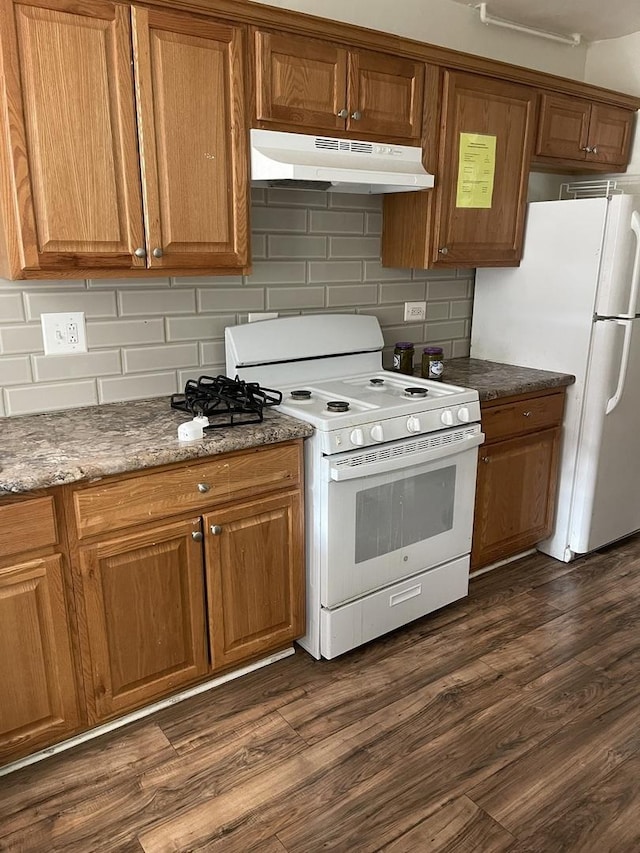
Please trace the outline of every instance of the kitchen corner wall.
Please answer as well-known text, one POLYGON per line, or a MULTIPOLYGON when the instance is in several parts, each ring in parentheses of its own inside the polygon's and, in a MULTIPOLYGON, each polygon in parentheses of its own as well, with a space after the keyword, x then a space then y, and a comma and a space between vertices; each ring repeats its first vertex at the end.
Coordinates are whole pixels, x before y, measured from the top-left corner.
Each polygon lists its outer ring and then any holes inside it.
POLYGON ((421 271, 385 269, 380 265, 381 197, 288 190, 254 190, 252 196, 252 238, 253 272, 250 276, 19 282, 0 281, 0 415, 8 416, 168 395, 182 389, 186 380, 200 375, 224 373, 224 327, 247 320, 247 312, 275 311, 282 315, 325 312, 374 314, 381 323, 385 341, 385 366, 389 366, 391 348, 396 340, 414 340, 417 362, 422 344, 442 344, 446 358, 468 355, 473 289, 473 270, 421 271), (88 354, 44 357, 39 314, 66 310, 86 312, 88 354), (403 323, 404 301, 427 301, 427 314, 425 323, 403 323))

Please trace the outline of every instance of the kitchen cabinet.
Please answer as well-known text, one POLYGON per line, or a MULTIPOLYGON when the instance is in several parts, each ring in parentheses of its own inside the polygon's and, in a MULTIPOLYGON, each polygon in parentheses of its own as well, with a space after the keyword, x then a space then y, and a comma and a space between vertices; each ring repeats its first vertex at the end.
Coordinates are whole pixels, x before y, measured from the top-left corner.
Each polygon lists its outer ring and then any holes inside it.
POLYGON ((0 762, 18 757, 72 733, 80 724, 71 636, 72 626, 65 588, 64 557, 60 550, 53 498, 35 497, 21 500, 9 499, 0 503, 0 762))
POLYGON ((343 131, 354 137, 372 138, 414 145, 419 144, 422 122, 424 74, 424 64, 407 58, 365 50, 306 37, 255 30, 256 126, 310 133, 328 134, 343 131))
POLYGON ((213 668, 218 669, 259 654, 304 634, 304 587, 299 581, 299 567, 302 550, 302 522, 300 502, 296 492, 285 492, 275 497, 261 498, 252 502, 214 511, 205 516, 209 626, 213 668))
POLYGON ((295 441, 109 479, 97 484, 84 484, 68 489, 66 507, 72 524, 76 570, 74 581, 81 630, 80 637, 89 723, 95 723, 131 710, 207 676, 291 644, 305 629, 301 446, 295 441))
POLYGON ((485 444, 479 448, 479 454, 471 564, 473 570, 518 554, 549 536, 553 528, 561 430, 565 391, 551 392, 483 403, 481 407, 485 444))
POLYGON ((630 110, 553 93, 542 93, 540 101, 540 115, 534 160, 543 166, 553 162, 571 169, 582 171, 595 167, 607 167, 609 171, 615 167, 624 170, 628 161, 630 144, 635 113, 630 110))
POLYGON ((439 179, 433 191, 392 195, 385 198, 382 246, 382 261, 385 266, 445 268, 518 265, 522 252, 529 166, 535 131, 536 93, 529 87, 472 74, 444 71, 441 125, 438 162, 435 168, 439 179), (472 170, 469 180, 463 181, 463 172, 476 145, 487 146, 488 176, 483 193, 474 192, 474 187, 480 187, 472 170))
POLYGON ((130 275, 149 270, 241 269, 248 264, 248 196, 242 28, 187 14, 96 0, 90 3, 67 0, 0 0, 0 41, 4 95, 1 117, 0 180, 4 232, 2 274, 10 278, 97 277, 130 275))

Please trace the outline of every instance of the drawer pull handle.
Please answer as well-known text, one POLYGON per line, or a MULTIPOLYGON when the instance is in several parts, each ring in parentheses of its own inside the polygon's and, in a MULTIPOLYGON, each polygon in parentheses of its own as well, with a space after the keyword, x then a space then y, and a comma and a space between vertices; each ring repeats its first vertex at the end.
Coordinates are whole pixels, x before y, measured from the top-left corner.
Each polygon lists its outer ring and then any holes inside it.
POLYGON ((389 599, 389 606, 392 607, 402 603, 415 597, 420 596, 422 592, 422 588, 421 583, 404 591, 391 595, 389 599))
POLYGON ((524 417, 530 417, 531 415, 531 411, 524 411, 523 414, 524 417))
POLYGON ((198 531, 194 531, 191 535, 193 540, 199 542, 203 540, 203 536, 202 532, 198 531))
POLYGON ((210 528, 212 534, 215 535, 220 535, 222 532, 222 527, 219 525, 211 525, 210 528))
POLYGON ((197 487, 199 492, 203 493, 207 493, 211 488, 210 484, 204 483, 198 483, 197 487))

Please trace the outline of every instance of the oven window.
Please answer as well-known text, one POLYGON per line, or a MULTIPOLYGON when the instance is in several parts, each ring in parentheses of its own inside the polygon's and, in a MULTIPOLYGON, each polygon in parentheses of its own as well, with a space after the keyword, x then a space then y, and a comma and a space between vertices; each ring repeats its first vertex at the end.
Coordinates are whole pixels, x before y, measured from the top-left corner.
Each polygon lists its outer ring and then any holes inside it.
POLYGON ((451 529, 453 524, 456 471, 456 466, 452 466, 419 475, 397 479, 392 482, 360 491, 356 495, 355 563, 360 563, 391 552, 403 547, 434 537, 451 529))

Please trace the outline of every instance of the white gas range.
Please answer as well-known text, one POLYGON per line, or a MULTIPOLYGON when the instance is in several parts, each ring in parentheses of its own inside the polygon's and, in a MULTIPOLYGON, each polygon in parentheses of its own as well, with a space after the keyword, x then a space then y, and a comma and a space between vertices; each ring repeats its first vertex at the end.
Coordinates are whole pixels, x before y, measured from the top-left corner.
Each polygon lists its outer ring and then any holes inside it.
POLYGON ((307 576, 307 633, 299 643, 315 657, 331 658, 467 595, 478 445, 483 442, 477 391, 383 370, 381 355, 383 340, 377 318, 361 315, 304 315, 227 328, 226 333, 226 374, 283 391, 283 402, 277 409, 313 424, 315 434, 305 442, 305 483, 307 576))

